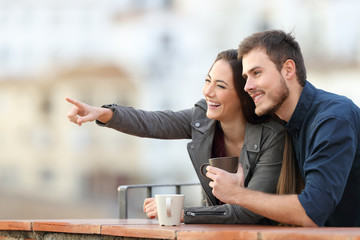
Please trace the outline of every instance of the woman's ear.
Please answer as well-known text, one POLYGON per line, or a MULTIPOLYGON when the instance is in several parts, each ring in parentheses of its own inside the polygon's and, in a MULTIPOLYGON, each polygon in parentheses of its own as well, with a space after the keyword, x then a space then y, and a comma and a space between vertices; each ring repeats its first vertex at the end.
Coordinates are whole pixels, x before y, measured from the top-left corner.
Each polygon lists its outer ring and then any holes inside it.
POLYGON ((296 66, 294 61, 290 59, 287 59, 283 65, 282 70, 283 77, 287 79, 291 79, 295 77, 296 75, 296 66))

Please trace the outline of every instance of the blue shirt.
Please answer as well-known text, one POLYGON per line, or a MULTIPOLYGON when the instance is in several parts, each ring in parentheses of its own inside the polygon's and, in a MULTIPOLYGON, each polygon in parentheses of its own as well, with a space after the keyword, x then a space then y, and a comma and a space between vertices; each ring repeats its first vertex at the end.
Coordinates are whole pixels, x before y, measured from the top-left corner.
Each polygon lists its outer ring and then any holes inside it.
POLYGON ((318 89, 308 82, 306 82, 299 101, 293 114, 286 127, 292 137, 296 156, 302 176, 305 182, 305 189, 297 196, 300 202, 309 217, 319 226, 360 226, 360 109, 348 98, 318 89))

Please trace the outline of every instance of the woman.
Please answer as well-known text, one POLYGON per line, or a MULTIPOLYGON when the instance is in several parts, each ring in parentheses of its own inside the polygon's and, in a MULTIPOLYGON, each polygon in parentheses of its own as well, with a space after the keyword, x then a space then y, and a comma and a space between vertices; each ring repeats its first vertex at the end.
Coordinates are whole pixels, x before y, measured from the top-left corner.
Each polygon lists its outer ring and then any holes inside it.
MULTIPOLYGON (((244 169, 244 186, 256 190, 272 193, 276 192, 276 188, 282 163, 285 139, 285 130, 279 122, 268 116, 259 117, 254 114, 254 102, 244 90, 245 81, 242 77, 242 63, 237 58, 237 50, 228 50, 219 53, 206 78, 203 93, 206 98, 196 103, 193 108, 176 112, 170 111, 158 111, 154 112, 138 110, 129 107, 119 106, 114 104, 101 107, 95 107, 67 98, 67 100, 74 105, 68 114, 69 120, 79 125, 86 122, 96 120, 97 124, 118 130, 122 132, 136 136, 163 139, 193 139, 186 147, 205 194, 208 206, 200 207, 185 208, 183 222, 188 223, 246 223, 250 224, 261 223, 267 223, 266 219, 239 206, 220 203, 213 195, 209 183, 209 179, 201 175, 199 167, 211 157, 232 156, 240 156, 240 162, 244 169)), ((157 215, 155 200, 151 198, 144 201, 144 210, 151 219, 157 215)))

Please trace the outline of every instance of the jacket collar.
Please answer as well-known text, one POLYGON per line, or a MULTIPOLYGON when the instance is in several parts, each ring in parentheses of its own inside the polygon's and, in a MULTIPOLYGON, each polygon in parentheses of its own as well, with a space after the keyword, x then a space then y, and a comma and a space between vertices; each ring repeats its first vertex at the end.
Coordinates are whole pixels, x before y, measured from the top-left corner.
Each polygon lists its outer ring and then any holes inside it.
MULTIPOLYGON (((205 113, 204 118, 198 119, 197 119, 191 123, 192 127, 197 130, 204 134, 206 132, 210 130, 208 129, 214 129, 217 121, 212 119, 207 118, 205 113)), ((203 99, 195 104, 196 107, 199 107, 202 108, 206 113, 207 109, 207 104, 205 99, 203 99)))
MULTIPOLYGON (((246 123, 244 146, 245 147, 247 151, 254 152, 256 153, 260 151, 261 147, 262 126, 261 124, 256 124, 246 123), (251 127, 247 127, 250 126, 251 124, 251 127)), ((203 134, 211 129, 214 129, 217 121, 216 120, 208 119, 205 114, 205 117, 201 119, 197 119, 197 120, 191 123, 192 126, 203 134)), ((195 104, 197 106, 205 110, 206 112, 207 108, 207 104, 205 100, 204 101, 200 101, 195 104)))

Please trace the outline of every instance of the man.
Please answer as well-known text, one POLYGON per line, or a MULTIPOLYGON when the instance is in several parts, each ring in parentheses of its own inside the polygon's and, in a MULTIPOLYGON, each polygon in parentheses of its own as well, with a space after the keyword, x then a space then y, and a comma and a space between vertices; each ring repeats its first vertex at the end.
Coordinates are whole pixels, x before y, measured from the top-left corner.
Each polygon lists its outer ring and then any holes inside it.
POLYGON ((272 30, 254 34, 245 39, 239 46, 239 55, 243 62, 243 76, 248 80, 244 88, 254 100, 256 107, 256 114, 261 115, 273 112, 285 122, 285 126, 292 138, 296 157, 301 174, 305 182, 305 188, 300 194, 278 195, 254 191, 241 187, 243 179, 241 165, 237 174, 230 174, 220 169, 209 166, 207 176, 213 180, 209 183, 213 190, 213 194, 223 202, 237 204, 266 217, 282 223, 304 226, 360 226, 360 109, 348 98, 317 89, 306 80, 306 70, 299 45, 292 36, 281 31, 272 30))

